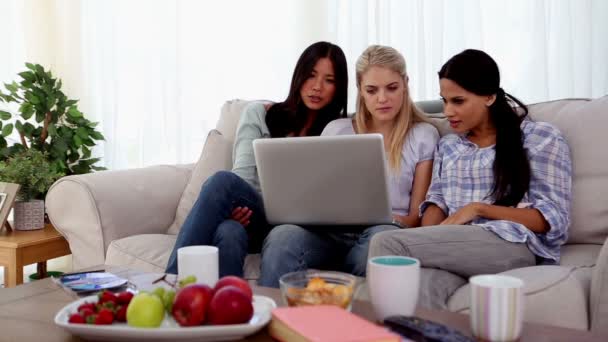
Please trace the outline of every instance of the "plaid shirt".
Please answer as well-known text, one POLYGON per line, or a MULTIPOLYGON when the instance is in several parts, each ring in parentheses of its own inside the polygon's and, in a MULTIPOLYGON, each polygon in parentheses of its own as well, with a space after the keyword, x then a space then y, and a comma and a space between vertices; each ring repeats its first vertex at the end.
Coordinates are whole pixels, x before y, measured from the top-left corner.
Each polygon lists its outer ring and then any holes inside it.
MULTIPOLYGON (((521 224, 505 220, 490 220, 483 218, 477 218, 470 223, 491 231, 510 242, 525 243, 534 254, 550 262, 558 263, 560 256, 560 246, 566 242, 570 223, 571 181, 571 163, 568 145, 558 129, 548 123, 526 120, 522 122, 521 126, 524 137, 524 146, 530 163, 531 175, 529 190, 518 207, 534 208, 540 211, 550 226, 550 230, 543 234, 534 233, 521 224)), ((453 134, 443 136, 439 143, 434 161, 432 181, 425 200, 420 207, 421 215, 429 204, 435 204, 448 215, 453 214, 462 207, 472 202, 494 203, 488 196, 494 187, 493 163, 495 156, 494 146, 480 148, 464 136, 453 134)))

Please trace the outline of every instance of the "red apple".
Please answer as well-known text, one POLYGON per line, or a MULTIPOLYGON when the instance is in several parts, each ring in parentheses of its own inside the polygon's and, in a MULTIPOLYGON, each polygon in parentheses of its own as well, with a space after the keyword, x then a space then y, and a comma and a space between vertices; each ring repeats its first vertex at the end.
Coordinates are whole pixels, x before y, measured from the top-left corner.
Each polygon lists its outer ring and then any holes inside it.
POLYGON ((247 281, 245 279, 235 276, 225 276, 218 280, 218 281, 214 287, 214 293, 225 286, 235 286, 243 290, 244 293, 248 295, 250 302, 253 298, 253 292, 247 281))
POLYGON ((183 288, 177 292, 173 305, 172 311, 172 315, 177 322, 182 326, 194 326, 203 324, 207 317, 206 313, 213 294, 213 290, 209 286, 201 284, 192 284, 183 288))
POLYGON ((232 285, 227 285, 215 292, 209 306, 208 314, 209 322, 212 324, 224 325, 222 324, 234 324, 245 323, 249 321, 253 315, 253 306, 249 295, 240 288, 232 285))

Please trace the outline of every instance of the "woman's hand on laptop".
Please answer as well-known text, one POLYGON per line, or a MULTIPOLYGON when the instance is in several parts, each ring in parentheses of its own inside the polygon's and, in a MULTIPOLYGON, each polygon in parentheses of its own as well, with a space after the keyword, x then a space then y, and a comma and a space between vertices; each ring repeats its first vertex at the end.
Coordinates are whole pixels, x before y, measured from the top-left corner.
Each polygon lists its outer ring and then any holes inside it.
POLYGON ((234 208, 231 215, 231 219, 232 219, 238 222, 245 227, 250 223, 250 218, 253 212, 247 207, 237 207, 235 208, 234 208))

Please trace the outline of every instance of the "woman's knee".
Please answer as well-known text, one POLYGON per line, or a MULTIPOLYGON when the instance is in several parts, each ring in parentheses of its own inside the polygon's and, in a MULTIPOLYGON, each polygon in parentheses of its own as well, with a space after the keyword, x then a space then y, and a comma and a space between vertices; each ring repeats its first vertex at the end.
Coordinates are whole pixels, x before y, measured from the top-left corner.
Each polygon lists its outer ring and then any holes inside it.
POLYGON ((404 255, 409 256, 407 249, 403 247, 407 244, 407 237, 406 230, 401 229, 399 230, 391 230, 378 232, 372 236, 369 247, 369 257, 372 257, 386 255, 404 255))
POLYGON ((226 220, 219 225, 215 233, 214 239, 215 245, 223 245, 227 244, 234 245, 246 245, 248 241, 248 237, 247 232, 239 223, 233 220, 226 220))
POLYGON ((285 224, 286 225, 275 226, 270 232, 265 239, 263 245, 263 255, 270 251, 278 248, 285 249, 295 248, 300 240, 309 233, 307 230, 297 225, 285 224))
POLYGON ((231 184, 236 181, 239 176, 230 171, 222 170, 215 173, 208 178, 203 184, 201 188, 201 192, 205 190, 210 190, 215 191, 224 189, 231 184))

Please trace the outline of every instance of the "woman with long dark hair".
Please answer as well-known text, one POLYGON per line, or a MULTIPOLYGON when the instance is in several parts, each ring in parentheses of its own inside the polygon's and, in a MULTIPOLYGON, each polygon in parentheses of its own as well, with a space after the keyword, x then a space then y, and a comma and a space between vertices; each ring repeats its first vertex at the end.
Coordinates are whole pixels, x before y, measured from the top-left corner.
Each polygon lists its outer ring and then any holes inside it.
POLYGON ((454 133, 445 136, 440 140, 434 162, 432 182, 425 200, 421 205, 422 225, 432 227, 382 233, 372 239, 369 257, 390 254, 414 256, 419 259, 422 267, 419 305, 435 308, 445 308, 447 299, 471 276, 484 273, 496 273, 515 268, 534 265, 539 261, 545 263, 559 263, 560 246, 566 242, 570 220, 571 180, 571 163, 568 146, 560 132, 551 124, 529 120, 526 106, 501 88, 498 66, 490 56, 480 50, 466 50, 451 58, 439 71, 441 96, 444 102, 444 112, 454 133))
POLYGON ((285 101, 270 105, 255 102, 247 106, 241 116, 237 129, 233 153, 234 163, 232 171, 222 171, 213 175, 204 183, 198 198, 181 228, 167 266, 166 273, 177 273, 177 250, 181 247, 193 245, 213 245, 219 248, 219 276, 231 275, 242 276, 244 260, 249 251, 259 251, 263 240, 271 228, 266 220, 253 151, 252 143, 254 139, 293 136, 309 136, 320 135, 326 124, 332 120, 346 116, 348 79, 346 59, 342 50, 336 45, 326 42, 318 42, 308 47, 299 58, 294 71, 288 96, 285 101))

